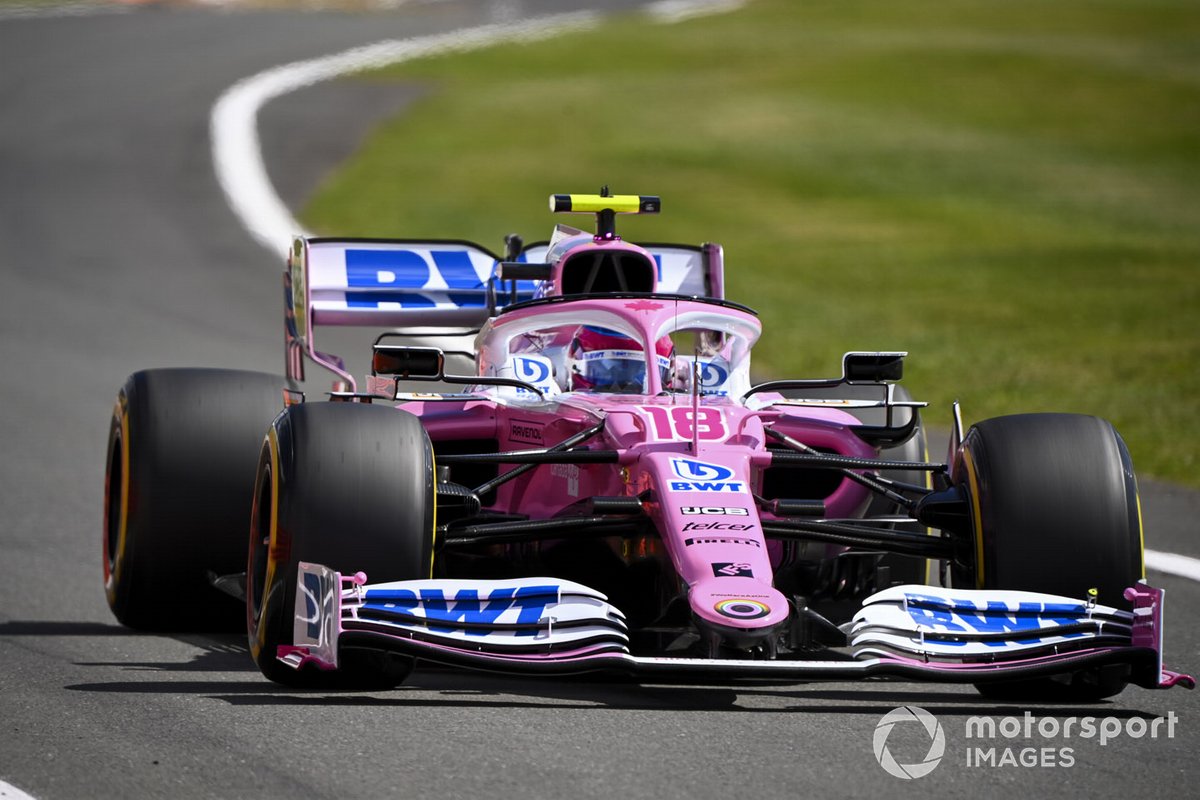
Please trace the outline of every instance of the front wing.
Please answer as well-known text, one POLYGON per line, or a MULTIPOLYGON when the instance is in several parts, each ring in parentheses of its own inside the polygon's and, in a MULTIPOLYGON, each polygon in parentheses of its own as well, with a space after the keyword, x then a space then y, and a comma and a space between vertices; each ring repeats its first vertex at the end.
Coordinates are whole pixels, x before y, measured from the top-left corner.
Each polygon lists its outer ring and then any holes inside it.
POLYGON ((987 683, 1060 675, 1116 664, 1131 667, 1131 681, 1146 688, 1195 687, 1193 677, 1164 669, 1162 662, 1163 590, 1142 583, 1125 591, 1134 608, 1132 613, 1063 597, 1023 592, 948 590, 926 586, 895 586, 867 598, 849 629, 850 652, 834 651, 825 659, 741 660, 635 656, 630 651, 626 619, 601 593, 576 583, 546 578, 487 581, 427 580, 367 585, 364 573, 346 577, 321 565, 300 563, 293 645, 279 648, 278 658, 295 668, 337 669, 339 650, 346 647, 382 650, 449 665, 520 674, 556 675, 613 671, 648 680, 696 679, 837 680, 887 678, 941 682, 987 683))

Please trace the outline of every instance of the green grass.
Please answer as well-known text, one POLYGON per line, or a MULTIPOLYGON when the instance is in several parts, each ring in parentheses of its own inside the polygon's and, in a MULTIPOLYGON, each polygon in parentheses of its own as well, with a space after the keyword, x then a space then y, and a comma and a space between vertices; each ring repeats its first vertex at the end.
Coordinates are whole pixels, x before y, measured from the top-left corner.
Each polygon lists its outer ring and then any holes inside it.
POLYGON ((594 192, 604 183, 621 193, 660 194, 663 215, 619 221, 626 238, 725 244, 728 296, 760 310, 767 332, 754 354, 757 374, 816 377, 837 373, 841 352, 852 349, 909 349, 907 386, 933 405, 925 419, 946 426, 952 399, 961 399, 967 421, 1018 411, 1064 410, 1107 416, 1128 440, 1140 473, 1200 486, 1200 4, 1194 2, 1036 0, 903 2, 756 0, 735 13, 662 26, 633 15, 562 39, 413 62, 364 79, 418 82, 430 90, 410 111, 382 127, 315 197, 303 217, 315 229, 338 234, 467 237, 498 249, 508 231, 544 239, 555 221, 591 224, 584 218, 552 219, 544 207, 552 192, 594 192))

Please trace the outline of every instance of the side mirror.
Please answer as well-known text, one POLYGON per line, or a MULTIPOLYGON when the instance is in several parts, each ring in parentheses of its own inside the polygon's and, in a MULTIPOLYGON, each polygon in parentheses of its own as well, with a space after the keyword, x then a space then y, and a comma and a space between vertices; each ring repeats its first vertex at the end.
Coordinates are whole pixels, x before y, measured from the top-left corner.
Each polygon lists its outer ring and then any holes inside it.
POLYGON ((439 348, 411 347, 397 345, 377 344, 373 346, 372 365, 372 376, 390 376, 405 380, 439 380, 443 379, 445 356, 439 348))
POLYGON ((908 352, 853 352, 844 354, 843 363, 843 380, 848 383, 868 383, 893 382, 901 380, 903 373, 903 362, 908 352))

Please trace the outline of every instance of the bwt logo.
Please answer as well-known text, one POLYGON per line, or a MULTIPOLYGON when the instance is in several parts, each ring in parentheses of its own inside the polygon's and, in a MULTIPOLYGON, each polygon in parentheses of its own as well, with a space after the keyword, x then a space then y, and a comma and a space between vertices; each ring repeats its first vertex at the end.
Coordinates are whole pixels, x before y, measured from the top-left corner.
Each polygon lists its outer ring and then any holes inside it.
POLYGON ((686 458, 671 458, 672 471, 678 480, 670 480, 669 485, 670 491, 721 492, 741 493, 745 491, 745 482, 732 480, 735 471, 727 467, 686 458))
POLYGON ((699 362, 700 382, 702 390, 717 390, 724 386, 729 378, 729 374, 726 369, 712 362, 699 362))
MULTIPOLYGON (((440 589, 422 589, 418 592, 405 589, 367 590, 365 609, 425 619, 433 632, 451 632, 460 626, 468 626, 464 632, 468 635, 484 636, 490 632, 487 627, 506 623, 521 626, 534 625, 540 621, 547 606, 558 602, 559 587, 555 585, 496 588, 482 598, 475 589, 461 589, 448 599, 440 589), (511 613, 503 620, 502 615, 516 611, 516 619, 511 619, 511 613)), ((517 636, 535 636, 536 629, 515 631, 517 636)))
POLYGON ((550 378, 551 370, 549 364, 537 359, 526 357, 516 357, 515 362, 515 371, 517 379, 536 385, 543 383, 550 378))
MULTIPOLYGON (((1044 624, 1065 626, 1077 623, 1086 610, 1083 605, 1076 603, 1021 602, 1014 613, 1004 602, 988 601, 983 609, 970 600, 950 598, 949 604, 953 611, 945 607, 946 601, 938 597, 906 593, 906 607, 912 620, 924 629, 959 634, 979 633, 996 634, 1030 633, 1029 639, 1020 641, 1039 641, 1038 633, 1044 624)), ((1003 639, 983 639, 985 645, 1001 648, 1009 645, 1003 639)), ((947 639, 943 644, 954 645, 966 645, 966 640, 947 639)), ((1082 633, 1055 634, 1070 638, 1086 635, 1082 633)))

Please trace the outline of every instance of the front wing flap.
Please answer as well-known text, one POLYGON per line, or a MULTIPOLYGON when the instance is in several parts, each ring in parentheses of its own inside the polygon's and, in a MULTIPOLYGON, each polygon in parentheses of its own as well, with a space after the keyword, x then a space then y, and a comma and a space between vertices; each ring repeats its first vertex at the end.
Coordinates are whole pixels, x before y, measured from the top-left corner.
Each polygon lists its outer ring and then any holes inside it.
POLYGON ((579 584, 545 577, 490 581, 426 580, 367 585, 364 573, 346 577, 321 565, 300 563, 294 626, 294 645, 279 647, 278 658, 294 667, 337 668, 339 646, 379 649, 445 664, 519 674, 570 674, 601 671, 659 680, 684 679, 849 680, 875 678, 981 683, 1059 675, 1114 664, 1130 665, 1132 682, 1147 688, 1194 687, 1193 677, 1164 670, 1161 659, 1163 591, 1141 584, 1126 591, 1134 613, 1039 593, 949 590, 925 586, 893 587, 868 598, 850 626, 851 651, 822 659, 739 660, 633 656, 625 618, 602 594, 579 584))

